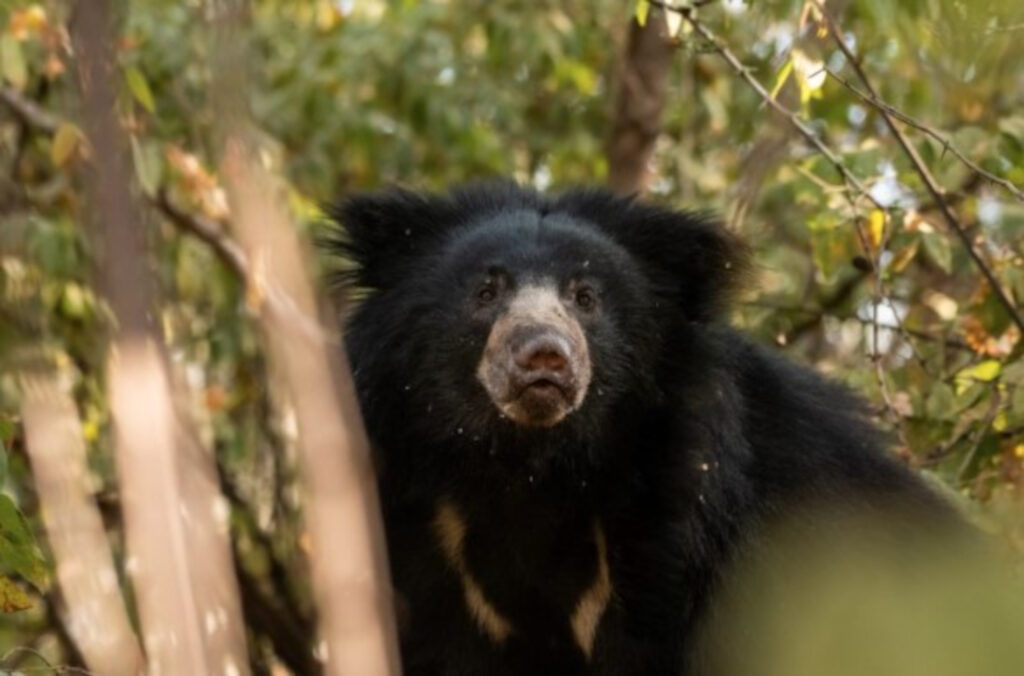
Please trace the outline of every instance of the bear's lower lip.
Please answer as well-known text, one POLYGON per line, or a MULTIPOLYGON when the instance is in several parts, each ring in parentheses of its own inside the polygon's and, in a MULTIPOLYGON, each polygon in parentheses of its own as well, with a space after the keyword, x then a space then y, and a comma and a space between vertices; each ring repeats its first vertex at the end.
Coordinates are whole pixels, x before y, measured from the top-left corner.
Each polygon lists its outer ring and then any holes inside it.
POLYGON ((539 379, 530 383, 524 385, 519 391, 518 396, 522 397, 525 395, 538 396, 546 398, 557 397, 564 399, 568 399, 567 394, 562 386, 553 381, 545 379, 539 379))
POLYGON ((530 425, 548 426, 558 421, 568 412, 570 399, 567 395, 563 387, 554 382, 546 380, 538 380, 521 388, 515 400, 515 407, 517 414, 511 417, 521 424, 530 425))

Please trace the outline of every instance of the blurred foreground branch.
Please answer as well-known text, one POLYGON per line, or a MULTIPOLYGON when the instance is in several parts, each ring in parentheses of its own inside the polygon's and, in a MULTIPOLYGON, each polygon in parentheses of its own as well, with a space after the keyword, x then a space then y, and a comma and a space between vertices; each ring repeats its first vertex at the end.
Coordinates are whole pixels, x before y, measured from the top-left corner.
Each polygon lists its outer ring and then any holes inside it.
POLYGON ((318 330, 302 331, 286 315, 264 311, 259 316, 272 358, 286 381, 298 425, 298 450, 306 494, 305 518, 312 542, 311 563, 329 674, 399 674, 397 637, 381 516, 377 500, 376 481, 352 380, 342 347, 327 340, 320 326, 321 310, 308 275, 302 247, 286 207, 282 185, 261 163, 246 111, 248 50, 241 27, 244 2, 227 2, 220 9, 214 39, 214 98, 222 144, 221 171, 228 198, 233 228, 250 261, 249 288, 259 309, 260 290, 278 288, 301 316, 311 318, 318 330))
POLYGON ((74 402, 59 386, 55 373, 25 375, 22 386, 23 396, 22 413, 28 452, 49 543, 54 555, 62 602, 60 612, 62 620, 89 668, 98 674, 131 676, 138 673, 143 663, 141 652, 126 613, 109 545, 99 511, 88 490, 88 472, 85 446, 81 434, 81 424, 74 402))

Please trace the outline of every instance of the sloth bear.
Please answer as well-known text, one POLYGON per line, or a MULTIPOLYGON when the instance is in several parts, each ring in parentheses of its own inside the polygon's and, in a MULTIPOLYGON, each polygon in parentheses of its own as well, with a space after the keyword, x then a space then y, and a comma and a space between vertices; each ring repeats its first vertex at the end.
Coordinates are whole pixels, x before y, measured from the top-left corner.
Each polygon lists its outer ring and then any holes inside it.
POLYGON ((933 513, 946 506, 908 470, 887 455, 860 402, 845 390, 755 344, 724 324, 722 314, 749 266, 743 244, 705 215, 663 209, 594 189, 549 196, 511 184, 484 184, 437 196, 396 189, 353 198, 330 213, 343 226, 334 247, 354 265, 347 276, 364 294, 347 323, 347 348, 375 458, 398 611, 404 669, 411 674, 691 674, 703 671, 699 639, 732 564, 764 545, 763 524, 786 514, 820 514, 817 505, 854 511, 933 513))

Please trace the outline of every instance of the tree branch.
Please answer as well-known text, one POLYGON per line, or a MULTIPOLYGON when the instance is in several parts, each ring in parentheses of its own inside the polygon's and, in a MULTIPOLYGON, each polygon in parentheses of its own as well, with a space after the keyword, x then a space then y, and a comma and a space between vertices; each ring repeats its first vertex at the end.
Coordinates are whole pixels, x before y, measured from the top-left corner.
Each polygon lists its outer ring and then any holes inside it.
POLYGON ((785 336, 785 344, 790 344, 820 324, 823 317, 843 304, 853 295, 868 274, 858 269, 855 274, 851 276, 839 285, 831 295, 820 303, 818 308, 811 310, 801 310, 811 315, 809 318, 791 328, 785 336))
POLYGON ((943 147, 944 151, 948 151, 969 169, 992 183, 1000 186, 1019 200, 1024 201, 1024 192, 1013 183, 986 170, 970 159, 947 137, 933 128, 903 112, 886 102, 867 92, 862 91, 850 82, 834 71, 826 67, 825 72, 859 98, 884 114, 886 113, 938 141, 943 147))
POLYGON ((178 228, 193 235, 210 246, 213 251, 222 261, 245 281, 249 279, 249 259, 242 247, 231 238, 220 224, 184 210, 171 201, 166 187, 161 187, 149 201, 178 228))
POLYGON ((832 164, 842 179, 860 195, 866 198, 876 208, 885 211, 885 207, 871 196, 867 188, 845 165, 842 161, 801 118, 798 113, 788 108, 775 99, 764 86, 724 43, 721 39, 696 17, 693 6, 675 6, 659 0, 649 0, 651 5, 681 14, 697 33, 709 43, 714 51, 720 55, 741 78, 758 94, 765 104, 782 116, 822 155, 832 164))
POLYGON ((21 93, 9 86, 2 86, 0 90, 0 102, 15 114, 22 122, 43 132, 54 133, 61 123, 61 119, 30 99, 25 97, 21 93))
MULTIPOLYGON (((975 248, 968 235, 960 225, 957 218, 943 199, 945 191, 938 183, 920 157, 916 149, 909 141, 895 122, 894 117, 886 108, 877 108, 889 129, 929 191, 949 229, 956 235, 974 263, 988 282, 1001 305, 1003 305, 1012 321, 1024 333, 1024 318, 1004 290, 988 265, 975 248)), ((837 46, 844 55, 870 96, 876 101, 879 97, 875 89, 852 51, 843 39, 838 24, 819 0, 811 0, 821 13, 837 46)))
POLYGON ((278 284, 269 279, 258 257, 253 261, 243 247, 231 237, 219 223, 187 211, 174 203, 165 187, 161 187, 155 196, 150 198, 150 203, 166 216, 178 229, 193 235, 210 246, 219 259, 236 272, 248 288, 248 298, 253 304, 264 307, 276 320, 284 321, 291 328, 311 339, 335 345, 340 343, 337 337, 323 329, 319 322, 300 309, 293 298, 278 284))

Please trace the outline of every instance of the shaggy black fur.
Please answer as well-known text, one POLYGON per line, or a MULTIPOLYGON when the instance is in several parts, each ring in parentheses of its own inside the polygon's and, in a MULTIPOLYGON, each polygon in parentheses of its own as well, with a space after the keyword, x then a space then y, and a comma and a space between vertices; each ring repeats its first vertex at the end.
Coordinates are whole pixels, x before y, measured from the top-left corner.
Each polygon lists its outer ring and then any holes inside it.
POLYGON ((476 186, 439 196, 396 190, 354 198, 333 213, 346 230, 336 246, 358 264, 353 282, 370 292, 347 323, 347 342, 365 420, 377 457, 393 580, 401 600, 403 666, 409 674, 687 674, 701 671, 697 638, 730 564, 750 553, 763 523, 782 514, 805 513, 812 500, 859 509, 943 510, 943 506, 912 474, 886 455, 861 403, 841 388, 742 337, 718 320, 747 265, 743 246, 706 216, 671 211, 590 189, 549 197, 510 184, 476 186), (559 283, 585 276, 599 291, 599 308, 582 319, 594 376, 582 406, 553 428, 522 428, 502 417, 475 376, 482 349, 499 309, 482 313, 472 300, 480 278, 493 266, 503 266, 513 279, 546 276, 559 283), (441 498, 456 506, 465 519, 465 565, 489 603, 513 628, 504 642, 485 635, 467 610, 464 588, 436 536, 437 505, 441 498), (612 588, 589 658, 574 639, 568 619, 599 571, 593 524, 603 528, 612 588))

